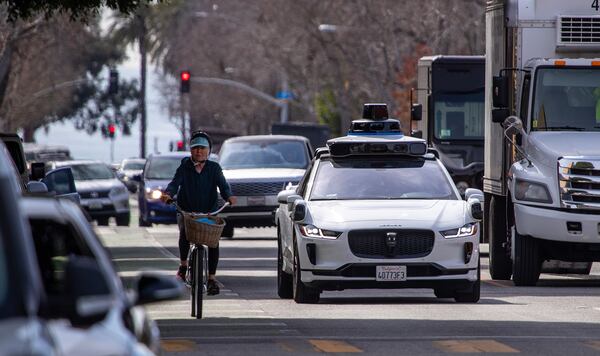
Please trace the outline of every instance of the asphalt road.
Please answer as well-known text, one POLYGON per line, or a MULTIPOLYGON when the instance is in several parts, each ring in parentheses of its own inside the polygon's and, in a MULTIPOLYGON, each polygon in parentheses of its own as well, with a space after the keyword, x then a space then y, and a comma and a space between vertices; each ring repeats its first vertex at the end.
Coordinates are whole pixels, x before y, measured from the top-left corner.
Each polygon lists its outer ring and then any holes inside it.
MULTIPOLYGON (((205 300, 205 317, 201 320, 191 319, 189 297, 148 307, 149 313, 158 321, 163 341, 162 346, 164 355, 279 355, 329 353, 360 353, 378 355, 437 355, 459 353, 519 353, 529 355, 600 355, 600 266, 596 263, 590 276, 563 276, 544 274, 537 287, 514 287, 510 281, 490 281, 487 255, 482 258, 482 296, 479 304, 457 304, 451 299, 436 299, 431 290, 361 290, 323 293, 320 303, 315 305, 299 305, 290 300, 280 300, 276 294, 276 243, 274 228, 236 229, 234 240, 222 240, 218 278, 223 287, 220 295, 205 300)), ((97 231, 111 252, 122 277, 127 284, 140 270, 153 270, 174 276, 177 265, 177 228, 173 225, 163 225, 146 228, 137 228, 137 212, 133 212, 131 227, 98 227, 97 231)))

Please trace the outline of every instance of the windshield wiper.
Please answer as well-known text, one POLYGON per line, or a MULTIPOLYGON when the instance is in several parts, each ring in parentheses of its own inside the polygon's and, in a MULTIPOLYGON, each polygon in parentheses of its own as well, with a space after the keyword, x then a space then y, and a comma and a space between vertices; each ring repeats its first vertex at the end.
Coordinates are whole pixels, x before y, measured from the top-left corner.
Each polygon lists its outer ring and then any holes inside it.
POLYGON ((549 131, 559 131, 563 130, 580 131, 585 131, 585 128, 569 126, 568 125, 564 126, 553 126, 542 128, 549 131))

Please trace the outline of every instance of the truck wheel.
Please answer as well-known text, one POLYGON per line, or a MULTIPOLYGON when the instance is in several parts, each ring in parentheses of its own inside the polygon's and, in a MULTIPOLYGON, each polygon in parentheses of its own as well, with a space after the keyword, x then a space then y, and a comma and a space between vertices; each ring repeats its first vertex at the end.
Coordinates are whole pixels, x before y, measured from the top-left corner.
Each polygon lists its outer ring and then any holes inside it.
POLYGON ((507 234, 506 211, 503 201, 496 197, 492 197, 490 203, 489 212, 487 221, 489 238, 489 260, 490 258, 489 268, 492 279, 497 280, 510 280, 512 272, 512 263, 505 245, 507 241, 507 234))
POLYGON ((299 259, 297 245, 294 245, 294 262, 293 285, 293 298, 296 303, 303 304, 313 304, 318 303, 320 297, 320 292, 314 288, 305 285, 301 280, 301 268, 299 263, 299 259))
POLYGON ((455 301, 461 303, 477 303, 480 299, 480 286, 481 282, 480 271, 480 265, 478 265, 477 274, 477 280, 473 283, 469 289, 465 290, 460 290, 455 292, 454 297, 455 301))
POLYGON ((282 250, 281 237, 278 228, 278 255, 277 286, 278 296, 282 299, 291 299, 293 296, 293 276, 283 270, 283 255, 282 250))
POLYGON ((229 222, 226 221, 225 224, 224 228, 222 232, 221 236, 224 237, 231 239, 233 238, 234 234, 234 227, 233 223, 229 222))
POLYGON ((541 271, 541 266, 543 261, 541 257, 540 247, 539 241, 533 237, 520 235, 515 229, 515 258, 513 264, 513 281, 516 286, 535 286, 539 278, 541 271))

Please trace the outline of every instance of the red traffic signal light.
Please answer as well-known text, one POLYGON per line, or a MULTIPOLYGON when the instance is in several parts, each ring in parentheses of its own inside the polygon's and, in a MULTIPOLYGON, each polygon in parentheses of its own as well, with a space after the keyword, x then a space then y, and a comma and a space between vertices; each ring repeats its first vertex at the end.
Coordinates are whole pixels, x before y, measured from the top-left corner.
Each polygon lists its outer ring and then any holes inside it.
POLYGON ((183 93, 189 93, 190 91, 190 83, 191 75, 190 71, 185 70, 187 71, 182 71, 180 74, 181 83, 180 92, 183 93))
POLYGON ((184 144, 182 140, 178 140, 180 141, 177 141, 177 151, 184 151, 185 147, 184 149, 184 144))
POLYGON ((114 138, 116 130, 115 125, 113 124, 109 124, 108 127, 108 135, 110 139, 114 138))

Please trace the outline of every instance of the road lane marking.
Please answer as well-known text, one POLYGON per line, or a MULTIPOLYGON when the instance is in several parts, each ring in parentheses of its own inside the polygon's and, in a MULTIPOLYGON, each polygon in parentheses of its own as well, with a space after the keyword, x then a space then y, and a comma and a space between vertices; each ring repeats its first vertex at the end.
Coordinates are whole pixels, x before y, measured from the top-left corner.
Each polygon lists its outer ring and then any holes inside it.
POLYGON ((434 345, 443 351, 453 353, 479 353, 483 352, 488 353, 519 353, 519 351, 509 346, 494 340, 443 340, 439 341, 435 341, 434 345))
MULTIPOLYGON (((511 287, 511 285, 508 285, 504 283, 492 280, 482 280, 482 282, 493 285, 495 286, 504 288, 511 287)), ((510 283, 509 281, 508 283, 510 283)))
POLYGON ((600 341, 596 340, 593 340, 583 343, 587 346, 593 349, 600 351, 600 341))
POLYGON ((161 349, 166 352, 183 352, 194 351, 196 347, 196 343, 190 340, 183 339, 179 340, 161 340, 161 349))
MULTIPOLYGON (((400 337, 396 336, 388 337, 341 335, 327 335, 325 336, 311 336, 311 339, 319 340, 340 339, 363 341, 423 341, 446 340, 462 340, 466 339, 477 340, 486 340, 491 338, 495 339, 514 340, 558 340, 581 341, 585 341, 589 340, 590 336, 579 336, 531 335, 488 335, 484 336, 474 335, 464 335, 456 336, 452 335, 434 336, 414 336, 400 337)), ((233 335, 229 336, 220 336, 212 335, 210 336, 194 336, 184 337, 187 339, 201 341, 222 340, 220 341, 233 340, 264 340, 264 336, 233 335)), ((291 335, 270 335, 269 339, 307 339, 304 335, 297 336, 291 335)), ((183 339, 183 337, 171 336, 173 337, 163 337, 162 340, 170 340, 183 339)), ((198 326, 203 325, 199 322, 198 326)))
POLYGON ((319 340, 311 339, 307 341, 309 341, 315 348, 318 351, 329 353, 361 353, 364 351, 360 349, 343 341, 335 340, 319 340))

